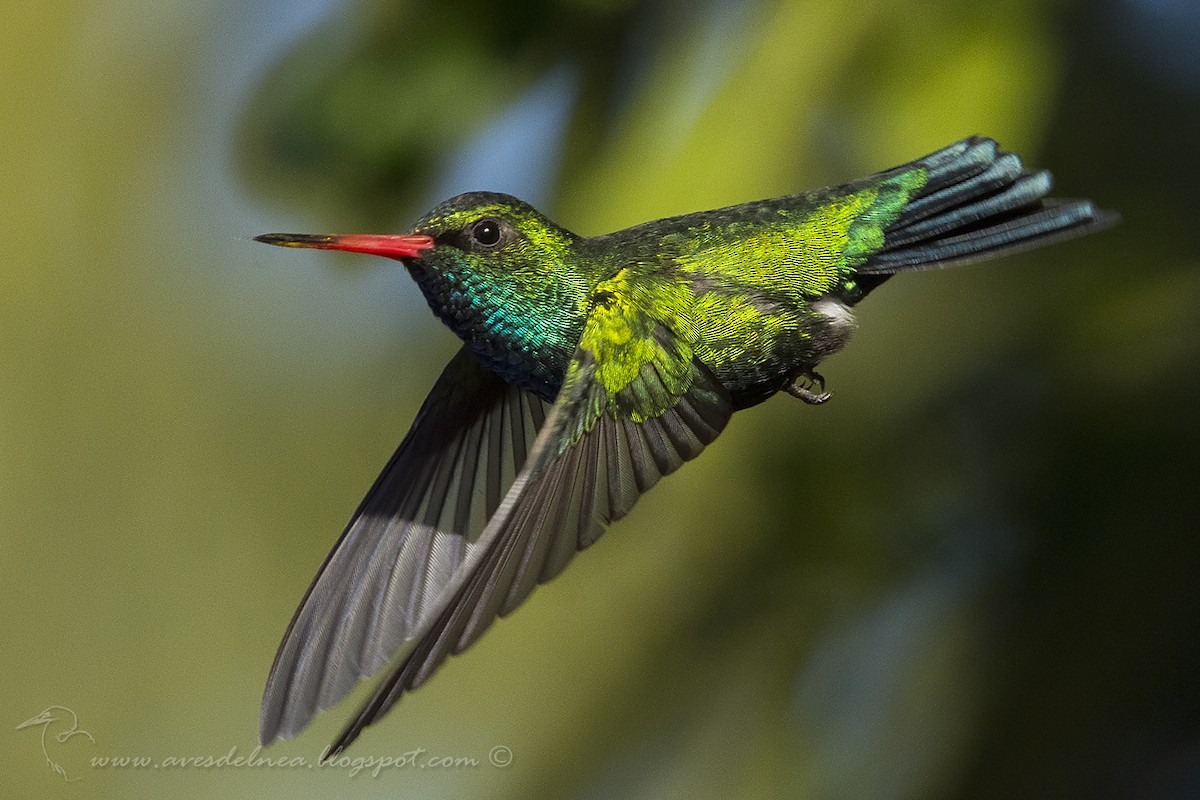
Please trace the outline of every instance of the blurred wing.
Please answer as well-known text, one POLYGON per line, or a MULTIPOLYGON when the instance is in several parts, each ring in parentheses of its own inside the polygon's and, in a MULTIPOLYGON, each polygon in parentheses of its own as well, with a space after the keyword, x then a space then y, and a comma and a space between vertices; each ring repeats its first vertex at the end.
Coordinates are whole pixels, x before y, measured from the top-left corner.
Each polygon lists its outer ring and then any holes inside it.
POLYGON ((411 429, 366 496, 316 576, 286 632, 267 681, 260 718, 260 738, 264 743, 296 735, 317 712, 338 703, 359 680, 375 674, 392 659, 403 642, 414 637, 442 607, 438 603, 449 580, 479 546, 476 540, 520 470, 546 411, 542 401, 486 372, 464 347, 444 370, 418 414, 411 429))
POLYGON ((497 616, 504 616, 522 602, 536 585, 557 575, 577 551, 596 541, 606 525, 627 513, 641 493, 697 454, 721 432, 733 410, 729 395, 718 381, 670 331, 610 292, 600 292, 557 399, 531 449, 529 459, 478 540, 478 545, 436 603, 440 611, 419 630, 416 642, 334 744, 330 756, 346 748, 366 726, 381 718, 403 693, 423 683, 450 654, 461 652, 478 638, 497 616))

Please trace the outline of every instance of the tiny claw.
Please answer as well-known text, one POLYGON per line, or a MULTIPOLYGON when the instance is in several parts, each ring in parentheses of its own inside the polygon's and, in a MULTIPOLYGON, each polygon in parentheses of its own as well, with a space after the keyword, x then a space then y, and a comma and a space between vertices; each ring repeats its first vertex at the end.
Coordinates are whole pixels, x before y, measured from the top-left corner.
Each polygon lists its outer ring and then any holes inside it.
POLYGON ((825 390, 825 384, 823 376, 811 369, 806 369, 785 388, 787 392, 808 404, 817 405, 827 402, 831 397, 831 393, 825 390))

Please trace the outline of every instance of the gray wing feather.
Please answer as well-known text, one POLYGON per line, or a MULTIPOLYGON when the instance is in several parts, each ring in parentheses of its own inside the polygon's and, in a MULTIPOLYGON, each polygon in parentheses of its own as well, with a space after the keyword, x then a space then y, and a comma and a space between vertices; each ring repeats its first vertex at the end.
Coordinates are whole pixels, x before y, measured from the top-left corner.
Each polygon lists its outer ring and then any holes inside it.
MULTIPOLYGON (((607 401, 586 351, 577 351, 571 373, 532 446, 527 461, 453 579, 444 585, 437 616, 429 619, 407 652, 334 744, 329 754, 334 756, 355 740, 362 730, 385 714, 403 693, 422 684, 449 655, 459 653, 475 641, 497 617, 511 612, 537 585, 558 575, 575 553, 598 539, 606 525, 626 514, 643 491, 693 457, 720 433, 732 412, 732 404, 722 385, 698 362, 691 362, 695 373, 692 390, 661 416, 637 422, 622 415, 602 414, 588 427, 589 409, 604 408, 607 401)), ((641 376, 648 391, 666 391, 651 364, 641 376)))
POLYGON ((319 711, 338 703, 358 681, 376 673, 438 613, 445 588, 479 546, 476 541, 521 467, 544 416, 543 402, 485 372, 465 347, 449 364, 419 412, 410 431, 361 504, 315 578, 285 634, 267 682, 260 719, 261 741, 292 737, 319 711))

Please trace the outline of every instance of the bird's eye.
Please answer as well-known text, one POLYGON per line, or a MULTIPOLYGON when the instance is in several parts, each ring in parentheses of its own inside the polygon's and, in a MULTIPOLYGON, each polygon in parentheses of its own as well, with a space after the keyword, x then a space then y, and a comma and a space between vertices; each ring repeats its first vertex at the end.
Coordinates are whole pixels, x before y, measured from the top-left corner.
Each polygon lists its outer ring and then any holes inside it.
POLYGON ((501 240, 501 225, 497 220, 489 218, 484 218, 474 223, 471 228, 471 236, 476 243, 484 247, 491 247, 496 245, 501 240))

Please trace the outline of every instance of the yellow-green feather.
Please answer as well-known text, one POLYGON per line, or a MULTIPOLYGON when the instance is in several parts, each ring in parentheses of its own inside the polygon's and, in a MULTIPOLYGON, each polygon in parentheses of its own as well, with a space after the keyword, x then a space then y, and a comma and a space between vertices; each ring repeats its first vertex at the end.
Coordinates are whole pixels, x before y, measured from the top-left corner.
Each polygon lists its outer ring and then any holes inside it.
POLYGON ((716 241, 704 247, 705 237, 698 237, 701 247, 694 252, 679 257, 676 262, 687 272, 711 272, 716 265, 747 287, 777 292, 794 299, 828 292, 838 284, 846 270, 846 255, 851 227, 871 206, 878 195, 874 188, 838 198, 798 218, 787 216, 769 226, 733 226, 715 236, 716 241))
POLYGON ((596 376, 608 399, 608 411, 621 413, 636 422, 661 415, 690 389, 693 351, 689 345, 673 336, 661 337, 655 335, 659 322, 636 300, 630 269, 623 269, 612 278, 599 284, 594 295, 595 301, 579 346, 594 355, 596 376))

